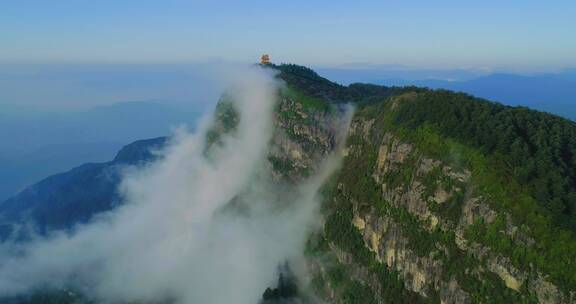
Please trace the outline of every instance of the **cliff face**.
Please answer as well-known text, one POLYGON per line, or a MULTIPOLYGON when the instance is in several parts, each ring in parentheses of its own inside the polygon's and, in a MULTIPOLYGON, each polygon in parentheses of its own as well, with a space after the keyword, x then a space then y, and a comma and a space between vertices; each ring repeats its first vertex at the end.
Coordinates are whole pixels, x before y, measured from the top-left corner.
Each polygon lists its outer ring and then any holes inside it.
MULTIPOLYGON (((571 272, 574 268, 573 254, 546 247, 550 244, 567 241, 566 252, 574 242, 568 229, 553 228, 548 211, 534 206, 537 202, 522 193, 530 193, 502 168, 492 167, 492 156, 441 134, 432 126, 424 124, 410 127, 394 125, 395 113, 410 107, 413 101, 426 98, 435 92, 406 89, 359 107, 346 134, 343 166, 324 189, 324 229, 310 238, 307 254, 313 275, 313 287, 330 303, 356 303, 573 303, 576 298, 571 272), (541 226, 518 210, 530 209, 542 219, 541 226), (562 259, 567 271, 553 267, 562 259), (520 200, 515 207, 510 201, 520 200), (553 239, 556 233, 564 236, 553 239)), ((283 168, 291 168, 287 174, 277 173, 296 181, 303 172, 295 168, 314 168, 305 162, 314 159, 312 150, 332 151, 335 147, 331 130, 314 125, 297 125, 302 118, 314 117, 314 121, 325 121, 327 112, 317 111, 323 107, 308 108, 306 113, 285 115, 293 112, 298 113, 303 107, 301 100, 293 95, 283 97, 277 116, 278 132, 271 151, 281 151, 283 168)), ((337 107, 332 100, 317 98, 330 107, 337 107)))
POLYGON ((347 126, 351 109, 346 106, 329 105, 317 99, 298 94, 292 89, 285 89, 280 93, 279 104, 275 116, 276 126, 270 148, 268 159, 273 168, 272 172, 275 180, 282 181, 296 182, 316 171, 322 160, 335 151, 338 146, 345 140, 347 126))
MULTIPOLYGON (((450 303, 469 303, 479 301, 493 303, 500 299, 515 302, 520 301, 531 302, 534 294, 540 303, 569 303, 568 298, 563 296, 554 285, 539 276, 529 276, 530 269, 522 270, 514 267, 508 258, 491 252, 490 248, 470 241, 465 235, 466 230, 477 221, 492 223, 502 215, 492 209, 470 181, 471 173, 464 168, 458 170, 443 162, 427 157, 411 144, 398 138, 394 133, 387 132, 381 137, 374 138, 371 133, 374 121, 356 117, 349 136, 361 138, 361 144, 350 145, 348 157, 369 162, 372 170, 365 173, 381 196, 374 201, 365 198, 354 192, 363 190, 342 182, 337 185, 343 199, 348 200, 352 209, 351 223, 362 236, 363 244, 371 253, 371 263, 379 263, 396 272, 406 288, 433 302, 450 303), (375 148, 377 153, 366 151, 375 148)), ((528 236, 523 236, 504 213, 507 220, 505 233, 509 235, 517 242, 532 243, 528 236)), ((339 262, 354 266, 343 252, 336 252, 339 262)))
POLYGON ((318 289, 330 301, 341 303, 400 302, 415 303, 573 303, 576 299, 574 289, 559 286, 562 282, 527 258, 507 255, 497 242, 508 242, 506 246, 522 248, 521 254, 528 255, 540 245, 531 235, 534 227, 516 224, 511 213, 500 207, 494 196, 467 165, 466 156, 454 151, 445 157, 435 158, 429 152, 445 140, 432 133, 396 128, 389 123, 389 115, 406 100, 417 98, 417 93, 407 93, 392 98, 387 102, 363 108, 356 112, 349 129, 344 164, 327 195, 324 208, 326 219, 323 231, 311 239, 309 256, 318 289), (488 242, 480 234, 490 233, 493 243, 488 242), (426 141, 421 140, 421 135, 431 137, 426 141))

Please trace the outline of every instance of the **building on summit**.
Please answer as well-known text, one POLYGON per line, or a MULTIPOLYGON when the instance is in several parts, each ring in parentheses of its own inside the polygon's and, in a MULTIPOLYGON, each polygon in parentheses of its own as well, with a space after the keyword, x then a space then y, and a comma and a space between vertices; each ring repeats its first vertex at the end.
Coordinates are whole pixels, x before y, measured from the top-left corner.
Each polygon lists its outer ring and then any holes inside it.
POLYGON ((259 62, 263 65, 270 64, 270 58, 268 54, 264 54, 261 57, 261 61, 259 62))

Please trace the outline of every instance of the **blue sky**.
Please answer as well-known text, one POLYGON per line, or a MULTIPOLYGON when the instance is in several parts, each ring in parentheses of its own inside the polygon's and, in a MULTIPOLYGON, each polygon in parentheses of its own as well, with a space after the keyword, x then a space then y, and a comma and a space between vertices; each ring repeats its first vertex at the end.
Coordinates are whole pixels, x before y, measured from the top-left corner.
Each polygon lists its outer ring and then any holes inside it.
POLYGON ((576 1, 485 0, 479 1, 428 0, 382 1, 305 1, 301 0, 279 1, 202 1, 166 0, 159 1, 131 0, 0 0, 0 62, 147 62, 191 62, 213 60, 225 60, 247 62, 256 60, 261 53, 270 53, 274 61, 293 62, 310 65, 336 65, 353 63, 394 64, 433 68, 502 68, 532 70, 557 69, 576 66, 576 1))

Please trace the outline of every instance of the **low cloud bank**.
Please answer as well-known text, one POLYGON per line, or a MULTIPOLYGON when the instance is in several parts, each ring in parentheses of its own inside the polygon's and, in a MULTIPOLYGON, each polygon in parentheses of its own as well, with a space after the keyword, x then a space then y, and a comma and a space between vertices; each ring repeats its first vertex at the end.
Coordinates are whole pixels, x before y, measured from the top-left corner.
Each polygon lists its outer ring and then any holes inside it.
POLYGON ((268 180, 266 156, 273 129, 273 112, 278 84, 273 75, 264 69, 252 68, 228 77, 233 83, 230 95, 240 119, 235 131, 221 138, 222 144, 211 148, 208 157, 206 151, 206 132, 214 123, 207 117, 194 134, 178 130, 157 161, 143 168, 127 171, 121 187, 125 203, 113 211, 99 216, 90 223, 79 227, 71 234, 60 233, 25 244, 0 244, 0 296, 13 296, 47 288, 60 288, 77 290, 101 302, 136 301, 151 302, 168 300, 177 303, 236 303, 257 304, 265 288, 274 285, 277 278, 276 267, 287 260, 300 260, 307 235, 318 217, 317 190, 339 162, 336 156, 328 158, 318 173, 290 191, 268 180))

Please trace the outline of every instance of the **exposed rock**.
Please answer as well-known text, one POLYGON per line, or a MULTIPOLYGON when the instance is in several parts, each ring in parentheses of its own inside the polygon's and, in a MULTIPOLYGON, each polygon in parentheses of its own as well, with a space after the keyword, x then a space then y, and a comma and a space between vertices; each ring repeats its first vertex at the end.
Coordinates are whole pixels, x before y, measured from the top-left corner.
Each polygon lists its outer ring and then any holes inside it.
POLYGON ((366 226, 365 220, 355 214, 353 220, 353 225, 357 228, 361 230, 364 230, 366 226))
POLYGON ((482 202, 480 197, 476 197, 468 199, 464 202, 462 210, 462 216, 460 220, 460 225, 468 226, 474 224, 477 220, 482 219, 486 224, 490 224, 496 219, 497 213, 493 210, 485 203, 482 202))
POLYGON ((576 303, 576 292, 572 292, 567 296, 563 295, 558 289, 555 285, 547 281, 542 275, 543 274, 538 274, 537 278, 529 283, 530 289, 534 291, 538 298, 539 303, 544 304, 567 303, 576 303))
MULTIPOLYGON (((393 208, 405 210, 419 221, 422 229, 431 233, 438 230, 454 232, 454 245, 465 254, 471 255, 479 265, 465 270, 465 275, 482 282, 484 273, 493 273, 502 280, 502 285, 521 295, 527 289, 538 297, 539 303, 569 303, 574 299, 565 295, 553 284, 540 274, 535 276, 531 265, 521 269, 515 268, 509 258, 497 255, 488 247, 466 239, 465 229, 478 222, 490 225, 504 216, 505 228, 500 232, 510 237, 515 243, 531 246, 535 243, 524 228, 515 225, 509 214, 499 214, 474 187, 471 172, 465 168, 456 168, 439 160, 424 156, 411 144, 400 140, 391 132, 384 133, 380 139, 374 137, 373 128, 376 123, 374 119, 363 120, 357 119, 352 122, 349 129, 349 135, 358 137, 376 147, 373 167, 373 172, 367 172, 381 190, 381 198, 393 208), (453 204, 460 204, 449 217, 431 208, 431 204, 444 208, 453 204), (389 177, 402 174, 401 185, 391 183, 389 177), (431 175, 435 178, 434 182, 425 182, 431 175)), ((454 277, 445 277, 446 267, 438 256, 451 254, 445 245, 439 244, 430 252, 417 254, 410 246, 410 241, 404 227, 392 217, 381 213, 369 202, 358 202, 350 200, 354 207, 351 224, 360 232, 366 248, 374 254, 375 262, 385 264, 389 269, 397 271, 406 288, 426 298, 435 296, 443 303, 470 303, 478 299, 471 297, 473 291, 463 289, 463 284, 454 277)), ((326 114, 309 112, 296 102, 284 99, 282 109, 295 112, 300 119, 283 121, 279 116, 281 129, 290 131, 277 131, 274 139, 273 155, 291 161, 295 168, 309 168, 314 171, 319 156, 333 150, 338 139, 332 135, 334 118, 326 114), (307 123, 306 118, 313 118, 320 122, 313 125, 307 123)), ((340 263, 350 266, 352 278, 369 286, 379 294, 381 286, 370 270, 355 263, 353 256, 330 243, 330 253, 334 254, 340 263)), ((365 152, 357 142, 346 146, 341 153, 346 157, 361 158, 365 152)), ((341 303, 336 290, 327 283, 325 290, 327 298, 333 303, 341 303)), ((325 265, 316 260, 318 272, 325 273, 325 265)), ((337 187, 338 191, 353 191, 340 182, 337 187)), ((396 103, 413 96, 404 96, 394 99, 396 103)), ((288 172, 286 176, 296 178, 298 173, 288 172)))
POLYGON ((354 215, 354 223, 362 232, 365 243, 370 250, 375 253, 378 261, 386 263, 389 268, 397 270, 403 278, 407 288, 426 297, 430 296, 433 289, 443 290, 447 299, 454 299, 463 300, 459 303, 467 303, 467 294, 456 285, 442 281, 442 266, 440 262, 436 260, 431 256, 420 257, 408 248, 408 241, 403 235, 402 228, 390 218, 377 216, 374 211, 361 217, 358 213, 354 215))
POLYGON ((380 177, 391 170, 394 170, 407 159, 413 149, 411 145, 394 140, 394 139, 391 133, 386 133, 383 138, 382 143, 378 150, 378 155, 377 162, 376 171, 374 175, 380 177))
POLYGON ((437 160, 432 159, 423 157, 420 161, 419 171, 424 174, 428 173, 434 169, 441 165, 441 162, 437 160))
POLYGON ((507 287, 516 291, 519 291, 521 286, 525 281, 526 275, 522 273, 513 267, 512 267, 510 262, 506 259, 502 258, 493 258, 489 259, 487 265, 489 270, 497 274, 504 282, 507 287), (511 274, 514 273, 515 275, 511 274))
MULTIPOLYGON (((441 177, 453 180, 451 189, 438 184, 433 190, 430 199, 439 204, 444 204, 450 200, 453 194, 464 190, 465 185, 470 182, 471 172, 465 169, 456 170, 438 160, 422 157, 407 164, 408 157, 415 157, 417 152, 412 145, 399 141, 393 134, 388 132, 382 138, 377 150, 377 156, 372 177, 382 190, 382 197, 394 207, 404 209, 428 225, 421 227, 431 232, 447 220, 431 211, 422 194, 429 190, 419 181, 435 169, 440 168, 441 177), (386 176, 402 169, 404 166, 413 166, 414 177, 400 188, 389 187, 386 176)), ((424 296, 429 296, 434 289, 439 295, 441 303, 466 303, 471 301, 469 294, 461 288, 458 281, 451 277, 449 281, 442 281, 443 264, 434 258, 432 252, 427 256, 418 256, 408 246, 409 241, 404 235, 403 228, 390 217, 378 215, 375 210, 361 215, 355 207, 353 225, 361 231, 366 248, 375 253, 376 260, 399 272, 407 288, 424 296)), ((552 284, 540 276, 534 281, 528 273, 529 269, 521 270, 514 267, 508 258, 494 255, 488 247, 466 240, 464 232, 466 228, 480 220, 489 225, 497 219, 498 214, 472 187, 467 190, 462 204, 461 213, 455 225, 455 240, 457 247, 466 252, 471 252, 484 268, 467 270, 468 275, 479 277, 483 271, 489 271, 497 275, 506 287, 517 292, 523 292, 524 286, 528 286, 537 296, 541 303, 568 303, 568 299, 552 284)), ((505 215, 506 228, 502 233, 508 235, 516 242, 531 246, 535 242, 515 225, 509 215, 505 215)), ((357 122, 358 127, 354 132, 362 129, 362 135, 366 138, 366 125, 373 125, 372 121, 368 123, 357 122)), ((442 229, 450 229, 445 225, 441 225, 442 229)), ((361 151, 356 152, 361 155, 361 151)))
POLYGON ((440 289, 440 304, 462 304, 471 302, 468 296, 459 286, 458 283, 455 279, 452 279, 440 289))
POLYGON ((450 196, 451 195, 442 188, 443 187, 438 187, 435 193, 434 194, 433 200, 437 203, 441 203, 439 204, 446 202, 450 196))

